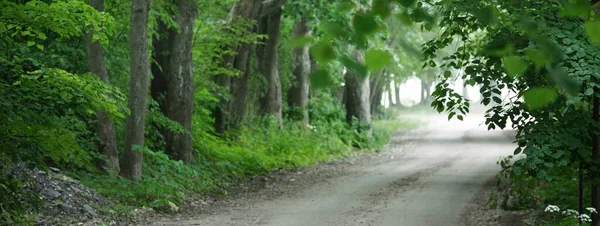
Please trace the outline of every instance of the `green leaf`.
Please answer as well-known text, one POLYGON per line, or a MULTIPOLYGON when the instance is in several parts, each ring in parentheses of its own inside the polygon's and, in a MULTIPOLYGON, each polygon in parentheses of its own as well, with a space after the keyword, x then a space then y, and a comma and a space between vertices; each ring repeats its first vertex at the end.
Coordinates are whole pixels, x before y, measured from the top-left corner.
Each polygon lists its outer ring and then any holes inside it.
POLYGON ((341 60, 342 63, 347 69, 356 73, 362 78, 366 77, 368 73, 367 67, 366 67, 360 63, 350 57, 346 55, 347 56, 342 57, 341 60))
POLYGON ((44 50, 44 46, 40 44, 37 44, 36 47, 41 50, 43 51, 44 50))
POLYGON ((593 94, 594 92, 593 88, 589 88, 584 92, 584 96, 585 95, 589 96, 593 94))
POLYGON ((450 78, 452 75, 453 74, 449 71, 445 71, 444 73, 444 77, 446 78, 450 78))
POLYGON ((534 87, 527 90, 523 93, 523 99, 530 109, 538 109, 543 107, 551 103, 557 98, 557 94, 555 90, 551 88, 547 87, 534 87))
POLYGON ((449 112, 448 119, 449 120, 451 120, 454 116, 456 113, 457 112, 451 112, 450 114, 449 112))
POLYGON ((349 2, 340 2, 342 3, 338 4, 337 9, 338 12, 348 12, 355 8, 356 6, 356 4, 352 2, 348 1, 349 2))
POLYGON ((390 4, 389 0, 374 0, 372 4, 372 11, 377 15, 383 19, 387 18, 390 14, 391 8, 390 10, 389 2, 390 4))
POLYGON ((556 67, 558 68, 553 68, 549 69, 550 75, 553 80, 562 88, 568 92, 572 94, 574 94, 580 92, 581 83, 577 81, 571 77, 567 75, 565 68, 561 67, 556 67))
POLYGON ((461 121, 465 120, 464 119, 462 115, 457 115, 457 119, 461 121))
POLYGON ((403 12, 396 14, 397 19, 406 25, 412 25, 413 23, 411 16, 406 12, 403 12))
POLYGON ((337 55, 332 45, 328 43, 322 42, 321 42, 311 48, 311 52, 315 59, 319 64, 325 64, 335 59, 336 59, 337 55))
POLYGON ((588 15, 591 9, 591 7, 590 3, 586 0, 577 0, 574 2, 569 2, 565 5, 564 6, 560 13, 562 16, 569 17, 577 17, 584 16, 588 15))
POLYGON ((48 37, 44 34, 46 33, 40 32, 37 33, 39 39, 44 40, 48 39, 46 38, 48 37))
POLYGON ((522 152, 522 148, 521 147, 517 147, 514 151, 514 153, 512 154, 516 155, 522 152))
POLYGON ((478 9, 473 11, 474 16, 478 19, 480 23, 486 26, 495 22, 498 16, 498 11, 496 7, 490 5, 483 8, 478 9))
POLYGON ((377 23, 374 15, 363 13, 357 13, 354 17, 352 22, 354 28, 358 34, 364 35, 368 35, 373 33, 378 29, 378 25, 377 23))
POLYGON ((37 42, 33 41, 29 40, 31 41, 27 41, 27 46, 30 47, 35 45, 36 43, 37 42))
POLYGON ((311 88, 317 89, 321 89, 326 88, 330 85, 329 76, 329 75, 328 71, 321 69, 317 71, 310 74, 311 86, 311 88))
POLYGON ((509 56, 504 58, 503 59, 504 68, 505 68, 508 75, 514 77, 521 75, 525 72, 527 68, 527 64, 518 56, 509 56))
POLYGON ((600 44, 600 21, 589 21, 584 24, 585 28, 585 30, 589 38, 591 43, 596 45, 600 44))
POLYGON ((376 71, 380 70, 384 68, 393 61, 393 59, 392 54, 387 51, 379 50, 375 50, 371 49, 373 50, 368 50, 365 54, 365 63, 369 71, 376 71))
POLYGON ((498 98, 500 97, 495 96, 491 98, 493 99, 493 101, 499 104, 502 103, 502 99, 498 98))
POLYGON ((300 48, 305 46, 311 43, 314 39, 312 36, 301 36, 303 37, 298 37, 290 41, 288 44, 290 47, 291 48, 300 48))
POLYGON ((401 6, 405 7, 409 7, 413 6, 416 1, 417 0, 397 0, 395 1, 401 5, 401 6))
POLYGON ((335 38, 343 37, 346 36, 347 32, 344 30, 343 25, 342 25, 338 23, 325 23, 327 24, 323 25, 323 29, 326 34, 331 36, 335 38))
POLYGON ((548 57, 545 53, 540 50, 536 49, 528 49, 525 54, 534 64, 536 68, 538 71, 542 68, 549 62, 549 58, 548 57))

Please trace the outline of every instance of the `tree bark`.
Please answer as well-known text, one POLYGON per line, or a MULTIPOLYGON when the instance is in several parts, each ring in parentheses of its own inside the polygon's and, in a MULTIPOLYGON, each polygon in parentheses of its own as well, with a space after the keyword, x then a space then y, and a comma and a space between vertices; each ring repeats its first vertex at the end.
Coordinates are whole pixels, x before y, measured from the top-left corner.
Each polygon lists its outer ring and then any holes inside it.
MULTIPOLYGON (((371 124, 372 120, 371 115, 370 92, 370 83, 369 74, 362 78, 358 73, 349 70, 345 75, 346 93, 346 119, 348 123, 351 123, 354 118, 358 119, 360 124, 368 127, 366 131, 360 131, 365 132, 370 135, 372 132, 371 124)), ((364 52, 359 50, 354 50, 354 56, 359 63, 364 61, 364 52)))
POLYGON ((123 161, 121 161, 121 175, 126 178, 132 180, 139 180, 142 175, 142 164, 143 156, 141 150, 133 150, 135 146, 144 147, 144 141, 145 124, 149 74, 149 61, 147 35, 148 27, 148 15, 151 4, 151 0, 132 0, 131 7, 130 54, 131 61, 130 64, 130 74, 128 106, 131 113, 127 118, 125 131, 126 135, 125 140, 125 149, 123 155, 123 161))
MULTIPOLYGON (((299 117, 295 115, 292 117, 297 118, 301 118, 304 124, 308 124, 309 122, 308 108, 307 107, 309 99, 309 92, 310 86, 309 75, 311 70, 311 66, 309 50, 309 45, 305 45, 305 46, 292 50, 292 65, 293 69, 292 74, 292 84, 288 92, 288 104, 292 110, 293 113, 300 113, 299 117)), ((292 37, 297 38, 311 35, 311 28, 306 17, 304 18, 294 24, 292 37)))
MULTIPOLYGON (((97 133, 100 140, 100 143, 98 147, 98 151, 105 156, 106 160, 101 161, 99 165, 102 168, 112 172, 118 173, 120 170, 119 165, 118 152, 113 121, 108 117, 106 113, 102 111, 97 111, 96 115, 98 119, 98 124, 97 133)), ((103 53, 103 49, 99 42, 92 41, 93 34, 91 33, 86 36, 86 47, 88 70, 92 73, 96 75, 106 83, 110 83, 107 69, 103 53)), ((104 12, 104 0, 89 0, 88 3, 93 7, 100 12, 104 12)))
POLYGON ((387 84, 388 92, 388 97, 389 105, 390 107, 395 105, 393 101, 393 97, 394 93, 393 95, 392 90, 393 83, 389 83, 391 84, 387 84))
POLYGON ((395 83, 396 87, 396 102, 397 100, 396 105, 398 106, 402 106, 401 102, 400 101, 400 96, 401 98, 400 92, 400 88, 401 84, 402 83, 399 82, 395 83))
POLYGON ((174 29, 166 29, 163 23, 159 23, 159 32, 166 32, 168 37, 164 37, 160 40, 155 40, 154 44, 155 48, 156 63, 152 66, 154 78, 152 84, 152 95, 156 99, 160 96, 164 95, 164 101, 159 101, 161 109, 166 116, 182 125, 184 129, 184 133, 177 133, 167 130, 162 131, 166 144, 166 152, 176 160, 180 160, 187 164, 191 163, 192 156, 191 133, 193 109, 194 91, 194 85, 192 61, 192 43, 194 23, 197 13, 197 7, 193 1, 187 0, 182 0, 177 2, 179 11, 175 17, 175 20, 179 26, 179 32, 174 29))
MULTIPOLYGON (((240 72, 240 76, 233 77, 226 75, 218 75, 214 77, 215 82, 222 87, 229 90, 229 98, 220 98, 220 103, 214 110, 212 115, 215 119, 215 131, 222 134, 225 130, 237 128, 242 119, 245 114, 248 85, 249 68, 252 43, 242 43, 235 46, 229 46, 224 49, 229 49, 236 53, 235 55, 224 56, 220 63, 221 67, 234 69, 240 72)), ((235 22, 238 18, 248 20, 258 20, 263 15, 267 15, 273 12, 273 9, 279 9, 286 0, 239 0, 233 7, 229 14, 228 23, 235 22)), ((254 32, 257 28, 253 27, 250 32, 254 32)))
POLYGON ((422 79, 421 81, 421 103, 424 104, 425 102, 425 97, 426 99, 425 94, 426 93, 425 88, 426 84, 425 83, 422 79))
POLYGON ((281 82, 278 70, 278 47, 280 32, 280 25, 282 13, 282 9, 278 9, 260 19, 259 29, 259 33, 264 34, 268 37, 265 45, 260 45, 256 47, 259 66, 259 70, 267 82, 267 91, 265 95, 260 98, 260 104, 262 113, 266 115, 271 115, 275 117, 279 126, 282 126, 282 95, 281 82))
POLYGON ((379 106, 381 106, 381 102, 383 94, 383 86, 379 85, 373 87, 372 96, 370 102, 371 100, 370 106, 371 104, 371 115, 376 115, 380 113, 379 110, 379 106))
POLYGON ((372 76, 370 76, 370 95, 369 93, 370 105, 371 115, 375 115, 379 113, 379 108, 378 108, 381 104, 382 95, 383 91, 383 86, 381 80, 385 71, 382 71, 377 73, 372 76))

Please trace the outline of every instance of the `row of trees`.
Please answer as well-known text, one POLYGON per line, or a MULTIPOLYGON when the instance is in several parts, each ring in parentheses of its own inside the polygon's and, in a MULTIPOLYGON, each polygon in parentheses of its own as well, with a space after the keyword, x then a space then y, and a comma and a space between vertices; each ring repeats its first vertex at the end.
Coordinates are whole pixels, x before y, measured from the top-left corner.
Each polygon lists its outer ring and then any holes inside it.
MULTIPOLYGON (((181 201, 183 192, 205 180, 224 180, 233 176, 220 174, 234 170, 238 176, 262 172, 278 167, 307 164, 342 155, 350 145, 369 148, 379 136, 370 123, 378 109, 382 94, 414 74, 427 75, 432 73, 419 73, 420 44, 425 40, 417 29, 433 30, 433 18, 428 13, 427 5, 413 1, 360 1, 348 0, 336 1, 318 0, 296 1, 274 0, 179 0, 167 1, 133 0, 46 1, 38 0, 14 1, 0 0, 0 119, 0 171, 11 170, 16 163, 27 162, 40 167, 52 166, 72 172, 89 183, 108 187, 100 190, 107 192, 123 184, 134 187, 146 183, 166 189, 132 189, 128 196, 135 200, 153 200, 159 197, 181 201), (319 134, 323 142, 287 147, 269 147, 260 152, 249 153, 247 144, 265 146, 255 137, 276 143, 281 141, 259 134, 248 141, 245 130, 268 128, 274 125, 282 138, 305 142, 319 134), (198 183, 185 181, 215 168, 220 169, 198 183), (136 183, 114 178, 117 174, 136 183), (305 155, 293 160, 295 151, 305 155), (163 185, 156 181, 172 179, 163 185), (324 129, 311 130, 316 125, 324 129), (231 153, 220 153, 225 148, 231 153)), ((7 174, 0 174, 0 200, 0 211, 24 209, 20 179, 7 174)))
MULTIPOLYGON (((240 40, 217 47, 225 54, 212 60, 222 71, 211 76, 211 80, 225 91, 212 111, 215 131, 220 134, 237 129, 247 113, 250 83, 255 73, 261 74, 265 82, 264 90, 258 101, 261 114, 273 117, 280 126, 283 122, 283 93, 279 68, 279 56, 282 18, 285 14, 295 20, 291 31, 294 44, 290 64, 292 68, 291 83, 287 91, 287 103, 293 116, 309 124, 308 109, 311 72, 316 76, 336 77, 313 68, 316 60, 320 67, 326 68, 329 55, 339 52, 324 44, 336 42, 341 46, 351 49, 341 61, 348 69, 343 78, 340 101, 345 102, 347 122, 352 123, 354 119, 366 126, 366 133, 370 133, 371 115, 376 110, 385 86, 394 80, 398 85, 403 77, 394 75, 410 75, 415 70, 414 55, 404 52, 401 46, 416 49, 414 44, 422 39, 414 34, 412 38, 402 38, 398 36, 412 32, 410 28, 392 30, 397 20, 388 19, 387 24, 392 32, 385 35, 390 41, 374 39, 372 45, 365 39, 362 47, 352 43, 345 44, 336 37, 327 37, 330 28, 323 27, 313 36, 314 26, 319 19, 334 21, 338 28, 331 29, 361 29, 355 15, 353 25, 344 20, 351 19, 353 12, 371 16, 370 3, 336 2, 319 1, 299 2, 248 0, 241 0, 233 5, 222 27, 224 32, 234 34, 257 34, 247 40, 240 40), (365 61, 365 47, 377 45, 384 49, 371 51, 373 65, 380 65, 373 68, 373 75, 364 70, 371 65, 360 67, 365 61), (400 64, 384 69, 393 61, 391 52, 398 53, 407 67, 412 63, 411 68, 403 68, 400 64), (318 38, 324 43, 319 43, 311 56, 310 42, 318 38), (348 3, 351 7, 340 12, 327 9, 345 7, 348 3)), ((183 127, 183 131, 160 129, 166 144, 165 152, 175 159, 190 165, 192 158, 191 131, 194 106, 195 85, 192 52, 194 45, 194 29, 203 24, 197 24, 198 2, 190 1, 160 2, 166 14, 156 19, 156 31, 149 51, 148 25, 151 0, 132 1, 131 8, 130 57, 129 104, 130 114, 127 119, 125 134, 125 148, 120 165, 112 121, 102 112, 98 112, 99 125, 98 132, 102 144, 100 150, 107 158, 106 167, 111 171, 118 172, 126 178, 137 180, 142 176, 142 152, 135 150, 144 147, 145 118, 148 92, 157 101, 163 114, 183 127)), ((108 82, 102 46, 88 38, 88 65, 91 72, 108 82)), ((103 0, 94 0, 89 3, 98 11, 103 11, 103 0)), ((357 30, 355 34, 368 37, 357 30)), ((378 17, 382 20, 388 17, 378 17)))

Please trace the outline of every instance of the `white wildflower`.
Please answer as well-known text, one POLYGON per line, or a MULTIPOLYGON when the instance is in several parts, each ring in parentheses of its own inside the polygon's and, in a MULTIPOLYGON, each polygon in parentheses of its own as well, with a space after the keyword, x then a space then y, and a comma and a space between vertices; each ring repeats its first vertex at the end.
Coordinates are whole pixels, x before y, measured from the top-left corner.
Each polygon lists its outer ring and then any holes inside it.
POLYGON ((580 215, 579 214, 576 210, 568 209, 567 210, 562 212, 562 214, 567 216, 569 217, 576 218, 580 215))
POLYGON ((588 223, 592 221, 591 220, 590 216, 589 216, 586 214, 583 214, 579 215, 579 220, 582 222, 588 223))
POLYGON ((561 209, 557 206, 553 205, 549 205, 545 208, 545 212, 551 212, 549 213, 559 212, 560 210, 561 209))
POLYGON ((597 215, 597 212, 595 208, 591 207, 588 207, 585 209, 591 213, 596 213, 597 215))

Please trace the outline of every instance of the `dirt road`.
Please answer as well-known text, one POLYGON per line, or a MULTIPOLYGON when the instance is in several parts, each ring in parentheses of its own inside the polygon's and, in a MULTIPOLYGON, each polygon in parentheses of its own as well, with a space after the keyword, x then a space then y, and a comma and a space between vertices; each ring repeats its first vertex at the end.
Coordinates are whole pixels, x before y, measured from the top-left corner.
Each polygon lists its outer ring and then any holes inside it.
MULTIPOLYGON (((376 155, 365 156, 337 164, 327 164, 303 171, 283 173, 263 179, 262 188, 238 194, 226 201, 217 201, 177 216, 151 222, 155 225, 197 225, 220 226, 266 225, 279 226, 316 226, 320 225, 343 226, 359 225, 390 226, 463 225, 460 221, 460 216, 466 211, 465 207, 483 185, 493 177, 499 169, 495 162, 502 156, 510 154, 514 147, 511 142, 511 133, 504 131, 487 131, 482 123, 484 117, 480 114, 467 117, 464 122, 454 120, 449 123, 444 115, 417 116, 429 120, 429 125, 424 128, 396 136, 387 151, 376 155)), ((242 185, 240 189, 249 189, 242 185)))

